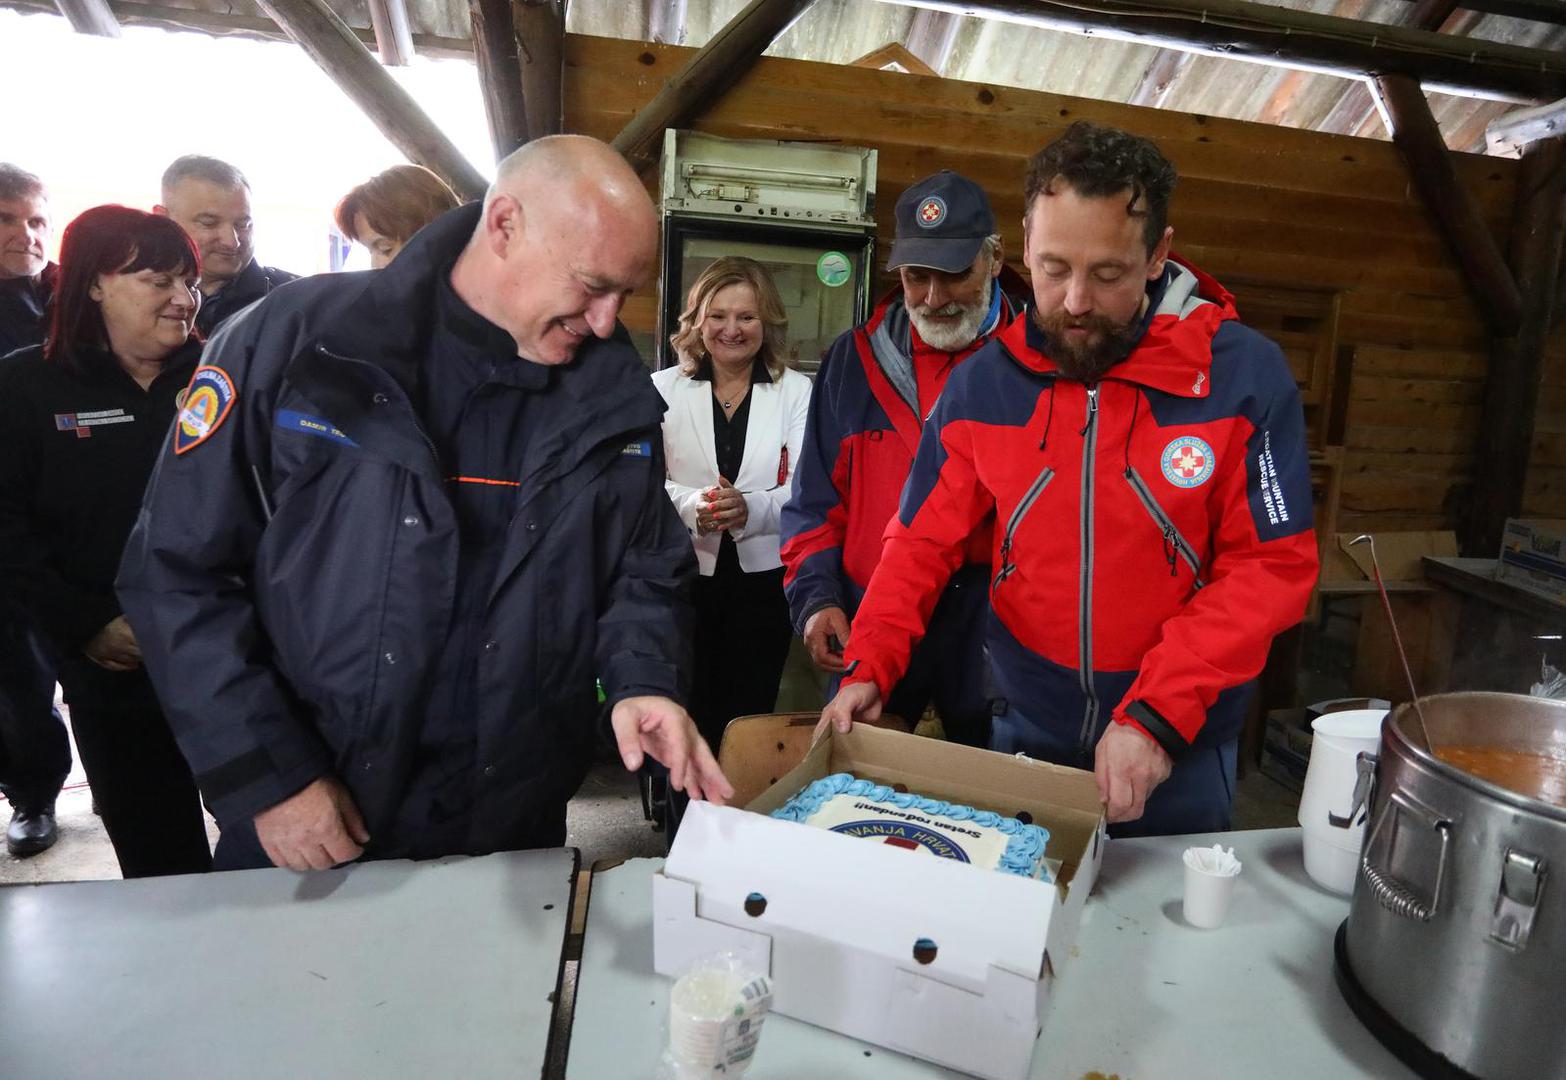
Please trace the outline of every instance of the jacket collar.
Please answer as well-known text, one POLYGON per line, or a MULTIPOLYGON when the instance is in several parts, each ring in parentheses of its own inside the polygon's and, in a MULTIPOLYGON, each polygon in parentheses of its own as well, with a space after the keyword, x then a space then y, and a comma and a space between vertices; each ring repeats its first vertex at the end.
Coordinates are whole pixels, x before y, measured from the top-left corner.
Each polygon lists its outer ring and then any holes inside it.
MULTIPOLYGON (((1213 337, 1223 322, 1238 318, 1232 295, 1210 276, 1174 255, 1170 257, 1163 275, 1147 287, 1148 307, 1142 318, 1137 341, 1127 358, 1109 370, 1104 378, 1134 383, 1184 398, 1205 398, 1210 392, 1213 337)), ((1007 353, 1022 366, 1045 374, 1059 375, 1058 366, 1045 354, 1042 336, 1033 319, 1031 306, 998 336, 1007 353)))

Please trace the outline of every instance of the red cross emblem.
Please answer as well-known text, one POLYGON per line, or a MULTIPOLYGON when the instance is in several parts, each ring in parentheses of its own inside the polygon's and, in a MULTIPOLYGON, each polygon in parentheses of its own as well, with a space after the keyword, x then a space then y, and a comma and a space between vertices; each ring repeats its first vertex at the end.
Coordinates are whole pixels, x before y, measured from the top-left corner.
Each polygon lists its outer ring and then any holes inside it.
POLYGON ((1194 477, 1206 467, 1206 457, 1193 446, 1183 446, 1178 449, 1172 457, 1171 466, 1182 476, 1188 478, 1194 477))
POLYGON ((946 208, 943 202, 939 198, 932 196, 922 202, 918 209, 918 216, 921 226, 930 227, 936 225, 943 219, 946 213, 946 208))

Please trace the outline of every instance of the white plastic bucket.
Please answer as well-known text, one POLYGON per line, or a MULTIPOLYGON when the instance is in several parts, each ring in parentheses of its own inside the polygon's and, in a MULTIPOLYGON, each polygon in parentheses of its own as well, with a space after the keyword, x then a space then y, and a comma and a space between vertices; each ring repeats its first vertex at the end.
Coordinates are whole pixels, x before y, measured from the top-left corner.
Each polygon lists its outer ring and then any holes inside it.
POLYGON ((1304 832, 1305 870, 1317 883, 1343 895, 1351 894, 1364 831, 1363 823, 1357 822, 1344 829, 1330 824, 1329 815, 1347 816, 1352 806, 1353 793, 1358 775, 1357 760, 1360 753, 1376 754, 1387 709, 1363 709, 1328 713, 1314 720, 1312 747, 1302 794, 1298 820, 1304 832))

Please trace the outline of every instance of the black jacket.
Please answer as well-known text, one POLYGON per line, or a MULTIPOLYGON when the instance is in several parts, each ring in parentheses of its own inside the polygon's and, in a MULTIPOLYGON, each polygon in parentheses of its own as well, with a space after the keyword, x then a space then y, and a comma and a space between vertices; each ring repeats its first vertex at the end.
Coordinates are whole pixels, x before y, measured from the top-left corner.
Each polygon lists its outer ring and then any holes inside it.
MULTIPOLYGON (((119 591, 178 739, 219 821, 243 820, 329 772, 348 784, 373 834, 394 819, 416 758, 432 672, 452 623, 459 529, 444 478, 411 404, 434 306, 436 275, 447 273, 479 218, 475 203, 427 227, 385 271, 318 276, 289 285, 226 325, 209 343, 203 362, 226 372, 237 389, 230 409, 205 441, 163 454, 120 570, 119 591)), ((486 611, 473 726, 478 783, 466 851, 496 850, 543 809, 563 805, 584 777, 597 735, 596 675, 611 702, 644 692, 683 699, 691 637, 689 597, 696 566, 687 535, 664 492, 660 399, 623 330, 611 341, 591 341, 551 379, 535 432, 486 611)))
POLYGON ((0 279, 0 357, 22 348, 43 343, 47 328, 47 307, 55 288, 58 276, 58 265, 50 262, 37 277, 27 277, 0 279))
POLYGON ((176 411, 176 397, 191 377, 201 346, 194 338, 167 360, 164 370, 145 392, 107 353, 92 357, 100 362, 76 374, 44 359, 41 345, 0 360, 0 594, 18 600, 63 656, 77 655, 88 640, 122 612, 113 587, 123 547, 137 517, 143 493, 176 411))
POLYGON ((205 297, 198 313, 196 327, 203 337, 210 337, 228 319, 281 285, 296 280, 299 276, 277 268, 264 266, 252 259, 236 278, 214 296, 205 297))

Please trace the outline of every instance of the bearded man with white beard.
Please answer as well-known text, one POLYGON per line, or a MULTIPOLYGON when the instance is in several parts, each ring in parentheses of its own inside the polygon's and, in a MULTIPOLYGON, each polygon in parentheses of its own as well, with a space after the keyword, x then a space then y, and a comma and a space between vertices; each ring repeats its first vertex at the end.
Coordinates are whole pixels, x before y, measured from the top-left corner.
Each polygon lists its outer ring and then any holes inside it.
MULTIPOLYGON (((882 299, 866 323, 840 336, 826 352, 816 382, 793 493, 781 516, 785 586, 794 624, 818 667, 833 673, 834 692, 858 604, 880 559, 883 534, 897 507, 923 428, 952 371, 1013 320, 1027 286, 1005 267, 1003 249, 987 194, 973 180, 943 170, 910 186, 895 204, 896 235, 887 267, 898 271, 901 285, 882 299)), ((987 602, 992 521, 984 521, 969 538, 967 564, 956 570, 934 609, 926 635, 887 702, 887 711, 915 723, 932 701, 951 740, 984 747, 989 741, 990 704, 986 696, 982 641, 987 602)))

